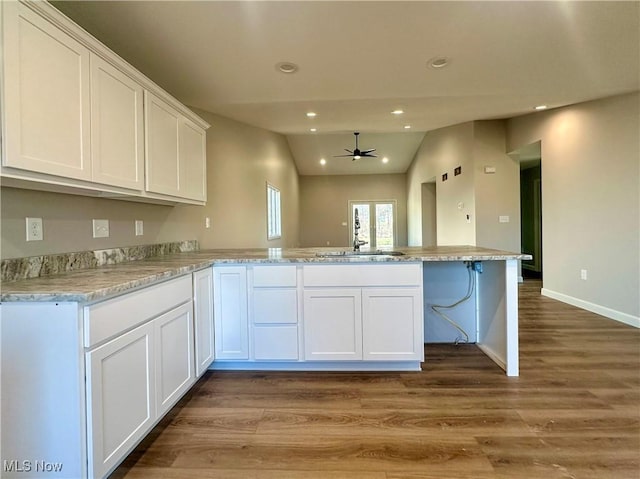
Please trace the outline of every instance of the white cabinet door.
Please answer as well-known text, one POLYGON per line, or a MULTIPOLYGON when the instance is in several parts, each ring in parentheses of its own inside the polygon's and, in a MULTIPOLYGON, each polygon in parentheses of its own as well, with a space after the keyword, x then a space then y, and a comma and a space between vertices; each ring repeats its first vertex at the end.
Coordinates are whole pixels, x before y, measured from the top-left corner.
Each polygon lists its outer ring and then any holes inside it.
POLYGON ((93 181, 105 184, 140 190, 144 190, 144 133, 143 110, 143 89, 141 85, 96 55, 91 53, 91 149, 93 181))
POLYGON ((361 288, 328 288, 319 290, 309 289, 304 290, 304 326, 305 360, 362 360, 362 333, 361 288))
POLYGON ((178 129, 181 115, 178 111, 164 101, 145 90, 145 112, 146 134, 145 142, 146 164, 146 189, 151 192, 179 196, 180 165, 178 159, 178 129))
POLYGON ((298 311, 297 290, 293 288, 257 288, 253 290, 253 320, 254 324, 297 324, 297 319, 298 311))
POLYGON ((215 353, 216 359, 249 359, 247 296, 247 275, 245 266, 214 267, 214 313, 215 335, 215 353))
POLYGON ((193 323, 192 315, 193 311, 192 302, 188 302, 162 315, 154 320, 156 371, 156 406, 157 414, 161 416, 188 390, 195 380, 193 348, 194 350, 193 323))
POLYGON ((156 416, 154 356, 154 322, 149 322, 97 348, 86 355, 88 436, 89 440, 89 477, 102 477, 118 464, 126 452, 144 436, 155 420, 156 416))
POLYGON ((363 336, 363 360, 422 360, 424 354, 421 288, 364 288, 362 292, 363 336))
POLYGON ((254 359, 268 361, 299 360, 298 335, 298 329, 296 325, 286 326, 279 326, 255 326, 253 329, 253 339, 254 359))
POLYGON ((197 378, 203 374, 214 359, 214 333, 213 290, 213 272, 212 267, 193 273, 194 307, 195 341, 196 374, 197 378))
POLYGON ((179 127, 179 165, 181 173, 179 188, 181 196, 189 199, 205 201, 207 180, 206 171, 206 131, 187 119, 182 117, 179 127))
POLYGON ((145 90, 146 153, 146 190, 150 192, 169 195, 193 200, 206 201, 206 132, 196 124, 184 117, 176 108, 149 92, 145 90))
POLYGON ((16 2, 2 2, 4 35, 4 67, 5 153, 2 165, 69 178, 91 180, 90 137, 90 55, 89 50, 23 4, 16 2))

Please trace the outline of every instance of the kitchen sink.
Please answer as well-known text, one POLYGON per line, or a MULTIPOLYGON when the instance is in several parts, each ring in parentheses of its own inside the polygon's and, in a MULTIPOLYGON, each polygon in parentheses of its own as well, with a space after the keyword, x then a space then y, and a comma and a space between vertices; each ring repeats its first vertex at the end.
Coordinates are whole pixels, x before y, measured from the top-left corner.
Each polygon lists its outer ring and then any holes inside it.
POLYGON ((341 251, 336 251, 320 252, 316 253, 316 256, 321 257, 353 257, 376 256, 401 256, 405 254, 403 252, 390 250, 388 251, 383 250, 365 251, 358 251, 345 250, 341 251))

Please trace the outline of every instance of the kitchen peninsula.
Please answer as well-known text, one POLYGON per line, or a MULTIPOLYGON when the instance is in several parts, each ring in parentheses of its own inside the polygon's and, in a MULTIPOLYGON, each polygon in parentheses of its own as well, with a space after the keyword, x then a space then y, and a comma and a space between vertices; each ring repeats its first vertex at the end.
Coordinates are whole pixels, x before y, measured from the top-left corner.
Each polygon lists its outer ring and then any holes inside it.
MULTIPOLYGON (((449 301, 467 288, 467 276, 474 281, 467 310, 473 319, 465 334, 511 376, 518 376, 517 305, 517 261, 527 255, 469 246, 398 248, 395 254, 342 255, 325 248, 191 251, 29 279, 2 283, 0 312, 2 321, 2 460, 26 460, 35 456, 66 464, 63 472, 52 477, 106 477, 207 369, 365 370, 419 370, 430 322, 425 321, 427 306, 449 301)), ((14 470, 16 477, 32 477, 27 472, 14 470)))

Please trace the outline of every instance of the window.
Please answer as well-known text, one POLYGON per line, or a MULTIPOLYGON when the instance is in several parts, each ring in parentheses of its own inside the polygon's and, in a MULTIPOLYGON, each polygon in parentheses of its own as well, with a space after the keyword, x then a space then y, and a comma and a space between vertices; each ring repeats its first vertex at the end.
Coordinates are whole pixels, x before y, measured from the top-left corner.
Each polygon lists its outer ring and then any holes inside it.
POLYGON ((359 240, 367 241, 367 246, 373 249, 380 248, 392 248, 397 244, 396 237, 395 216, 396 204, 395 200, 389 200, 385 201, 349 201, 350 208, 350 245, 353 241, 354 237, 354 221, 356 208, 358 212, 360 227, 358 236, 359 240))
POLYGON ((267 239, 269 240, 281 238, 281 209, 280 190, 267 183, 267 239))

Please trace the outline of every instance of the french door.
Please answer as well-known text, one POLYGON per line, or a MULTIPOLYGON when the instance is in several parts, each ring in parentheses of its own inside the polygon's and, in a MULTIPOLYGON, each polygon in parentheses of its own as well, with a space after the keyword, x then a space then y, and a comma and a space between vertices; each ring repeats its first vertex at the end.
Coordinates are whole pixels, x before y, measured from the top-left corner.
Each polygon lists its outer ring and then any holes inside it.
POLYGON ((360 226, 358 237, 359 240, 367 241, 368 246, 373 249, 378 248, 392 248, 397 244, 396 237, 396 200, 387 200, 385 201, 349 201, 350 217, 350 244, 353 243, 354 236, 355 214, 357 209, 360 226))

